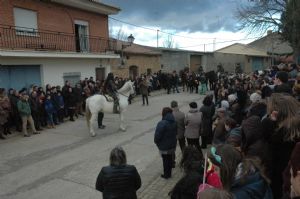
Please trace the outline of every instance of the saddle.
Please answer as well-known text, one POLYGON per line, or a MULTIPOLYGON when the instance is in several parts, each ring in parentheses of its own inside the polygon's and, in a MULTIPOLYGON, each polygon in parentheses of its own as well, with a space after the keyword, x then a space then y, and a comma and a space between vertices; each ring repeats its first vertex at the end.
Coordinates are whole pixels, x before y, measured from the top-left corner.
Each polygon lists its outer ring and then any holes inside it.
POLYGON ((113 96, 112 98, 111 96, 107 94, 103 94, 104 97, 106 98, 107 102, 114 102, 113 96))

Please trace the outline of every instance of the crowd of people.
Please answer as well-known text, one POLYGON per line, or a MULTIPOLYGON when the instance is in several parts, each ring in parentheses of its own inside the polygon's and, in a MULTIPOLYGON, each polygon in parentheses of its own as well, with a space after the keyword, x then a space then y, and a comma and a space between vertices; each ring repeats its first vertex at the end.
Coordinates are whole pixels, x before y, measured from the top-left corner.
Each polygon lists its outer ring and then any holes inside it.
POLYGON ((186 113, 180 112, 177 101, 172 101, 170 106, 162 109, 162 119, 157 125, 154 140, 162 156, 164 173, 160 176, 166 179, 172 177, 172 167, 174 169, 176 144, 177 140, 183 154, 180 164, 184 171, 184 175, 170 193, 171 198, 217 198, 221 197, 228 198, 273 198, 277 199, 286 198, 295 198, 300 196, 300 155, 299 150, 300 142, 300 77, 299 68, 294 63, 271 68, 270 70, 258 71, 250 75, 240 74, 218 74, 217 80, 210 87, 214 94, 208 95, 204 98, 200 109, 195 101, 190 103, 190 110, 186 113), (212 145, 208 150, 207 156, 203 154, 201 149, 206 149, 208 144, 212 145))
MULTIPOLYGON (((261 198, 268 199, 295 198, 300 197, 300 103, 300 78, 299 67, 294 64, 282 64, 268 70, 258 71, 250 75, 242 74, 215 73, 216 77, 210 79, 206 73, 195 74, 187 71, 167 73, 158 72, 152 75, 142 75, 134 80, 137 94, 141 94, 144 106, 149 104, 148 97, 153 90, 166 89, 168 94, 172 92, 180 92, 178 87, 182 85, 182 91, 206 94, 207 90, 211 90, 201 103, 191 102, 189 111, 185 113, 179 110, 178 102, 174 100, 162 110, 162 119, 157 125, 154 137, 154 142, 157 146, 161 155, 163 164, 163 171, 162 178, 167 179, 172 178, 172 170, 176 164, 175 152, 177 141, 182 152, 182 157, 180 164, 184 174, 169 194, 171 198, 261 198), (208 151, 203 153, 203 148, 208 151)), ((5 89, 0 89, 0 138, 5 139, 13 126, 27 138, 31 135, 26 131, 28 122, 33 134, 38 134, 45 128, 53 128, 62 123, 68 118, 73 121, 84 113, 84 107, 85 99, 92 95, 106 93, 107 81, 94 81, 92 77, 82 80, 73 86, 66 80, 64 87, 47 85, 45 90, 41 87, 34 85, 30 88, 17 91, 9 88, 7 95, 5 89)), ((122 148, 118 147, 111 152, 110 165, 102 169, 97 180, 96 189, 103 192, 104 198, 118 198, 121 194, 123 198, 136 198, 136 191, 141 185, 140 177, 134 166, 127 165, 125 152, 122 148)), ((113 77, 109 78, 115 90, 120 88, 128 79, 113 77)), ((98 119, 98 127, 103 129, 102 120, 98 119)), ((104 118, 102 113, 98 118, 104 118)))

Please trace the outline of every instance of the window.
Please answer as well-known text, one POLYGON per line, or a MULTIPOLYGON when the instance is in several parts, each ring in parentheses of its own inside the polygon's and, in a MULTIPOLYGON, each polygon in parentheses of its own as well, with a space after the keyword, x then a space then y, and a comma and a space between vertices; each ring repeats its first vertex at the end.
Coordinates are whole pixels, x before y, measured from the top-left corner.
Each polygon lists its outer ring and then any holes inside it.
POLYGON ((14 10, 14 19, 17 32, 17 34, 22 35, 31 36, 35 36, 37 31, 38 26, 37 25, 37 13, 34 11, 15 7, 14 10))

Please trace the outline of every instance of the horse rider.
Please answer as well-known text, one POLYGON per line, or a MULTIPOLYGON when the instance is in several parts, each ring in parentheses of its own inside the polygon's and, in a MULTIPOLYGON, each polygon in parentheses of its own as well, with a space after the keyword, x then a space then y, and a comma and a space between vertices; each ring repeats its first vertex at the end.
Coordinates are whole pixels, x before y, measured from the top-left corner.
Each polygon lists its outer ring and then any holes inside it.
POLYGON ((119 108, 119 98, 117 96, 117 87, 114 81, 114 77, 113 73, 109 73, 106 79, 104 86, 104 91, 108 94, 114 99, 114 103, 113 112, 115 113, 119 113, 118 106, 119 108))

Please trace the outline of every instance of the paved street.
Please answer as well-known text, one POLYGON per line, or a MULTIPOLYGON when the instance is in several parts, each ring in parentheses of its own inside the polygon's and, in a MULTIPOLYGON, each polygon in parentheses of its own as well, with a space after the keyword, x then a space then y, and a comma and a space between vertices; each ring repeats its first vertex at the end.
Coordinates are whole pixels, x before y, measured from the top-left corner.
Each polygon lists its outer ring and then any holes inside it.
POLYGON ((105 114, 104 123, 107 129, 96 131, 97 136, 93 138, 88 135, 85 118, 81 117, 75 122, 67 122, 58 126, 54 129, 43 131, 41 135, 34 135, 28 138, 18 136, 14 136, 4 141, 0 141, 0 199, 53 199, 57 198, 72 199, 102 198, 102 194, 94 189, 96 178, 102 166, 107 165, 109 161, 109 153, 114 146, 119 145, 123 146, 127 154, 128 163, 136 166, 142 178, 142 187, 138 193, 140 198, 168 198, 167 194, 180 176, 181 173, 177 165, 172 179, 168 180, 164 180, 159 177, 162 172, 162 163, 157 149, 153 142, 153 134, 157 123, 161 118, 161 111, 162 107, 169 106, 170 100, 177 100, 183 111, 188 111, 188 102, 196 101, 200 104, 202 97, 200 95, 184 93, 166 95, 162 94, 154 97, 150 96, 149 100, 150 106, 142 106, 140 100, 129 106, 128 110, 125 115, 125 119, 127 122, 127 132, 122 132, 118 130, 119 119, 117 115, 105 114))

